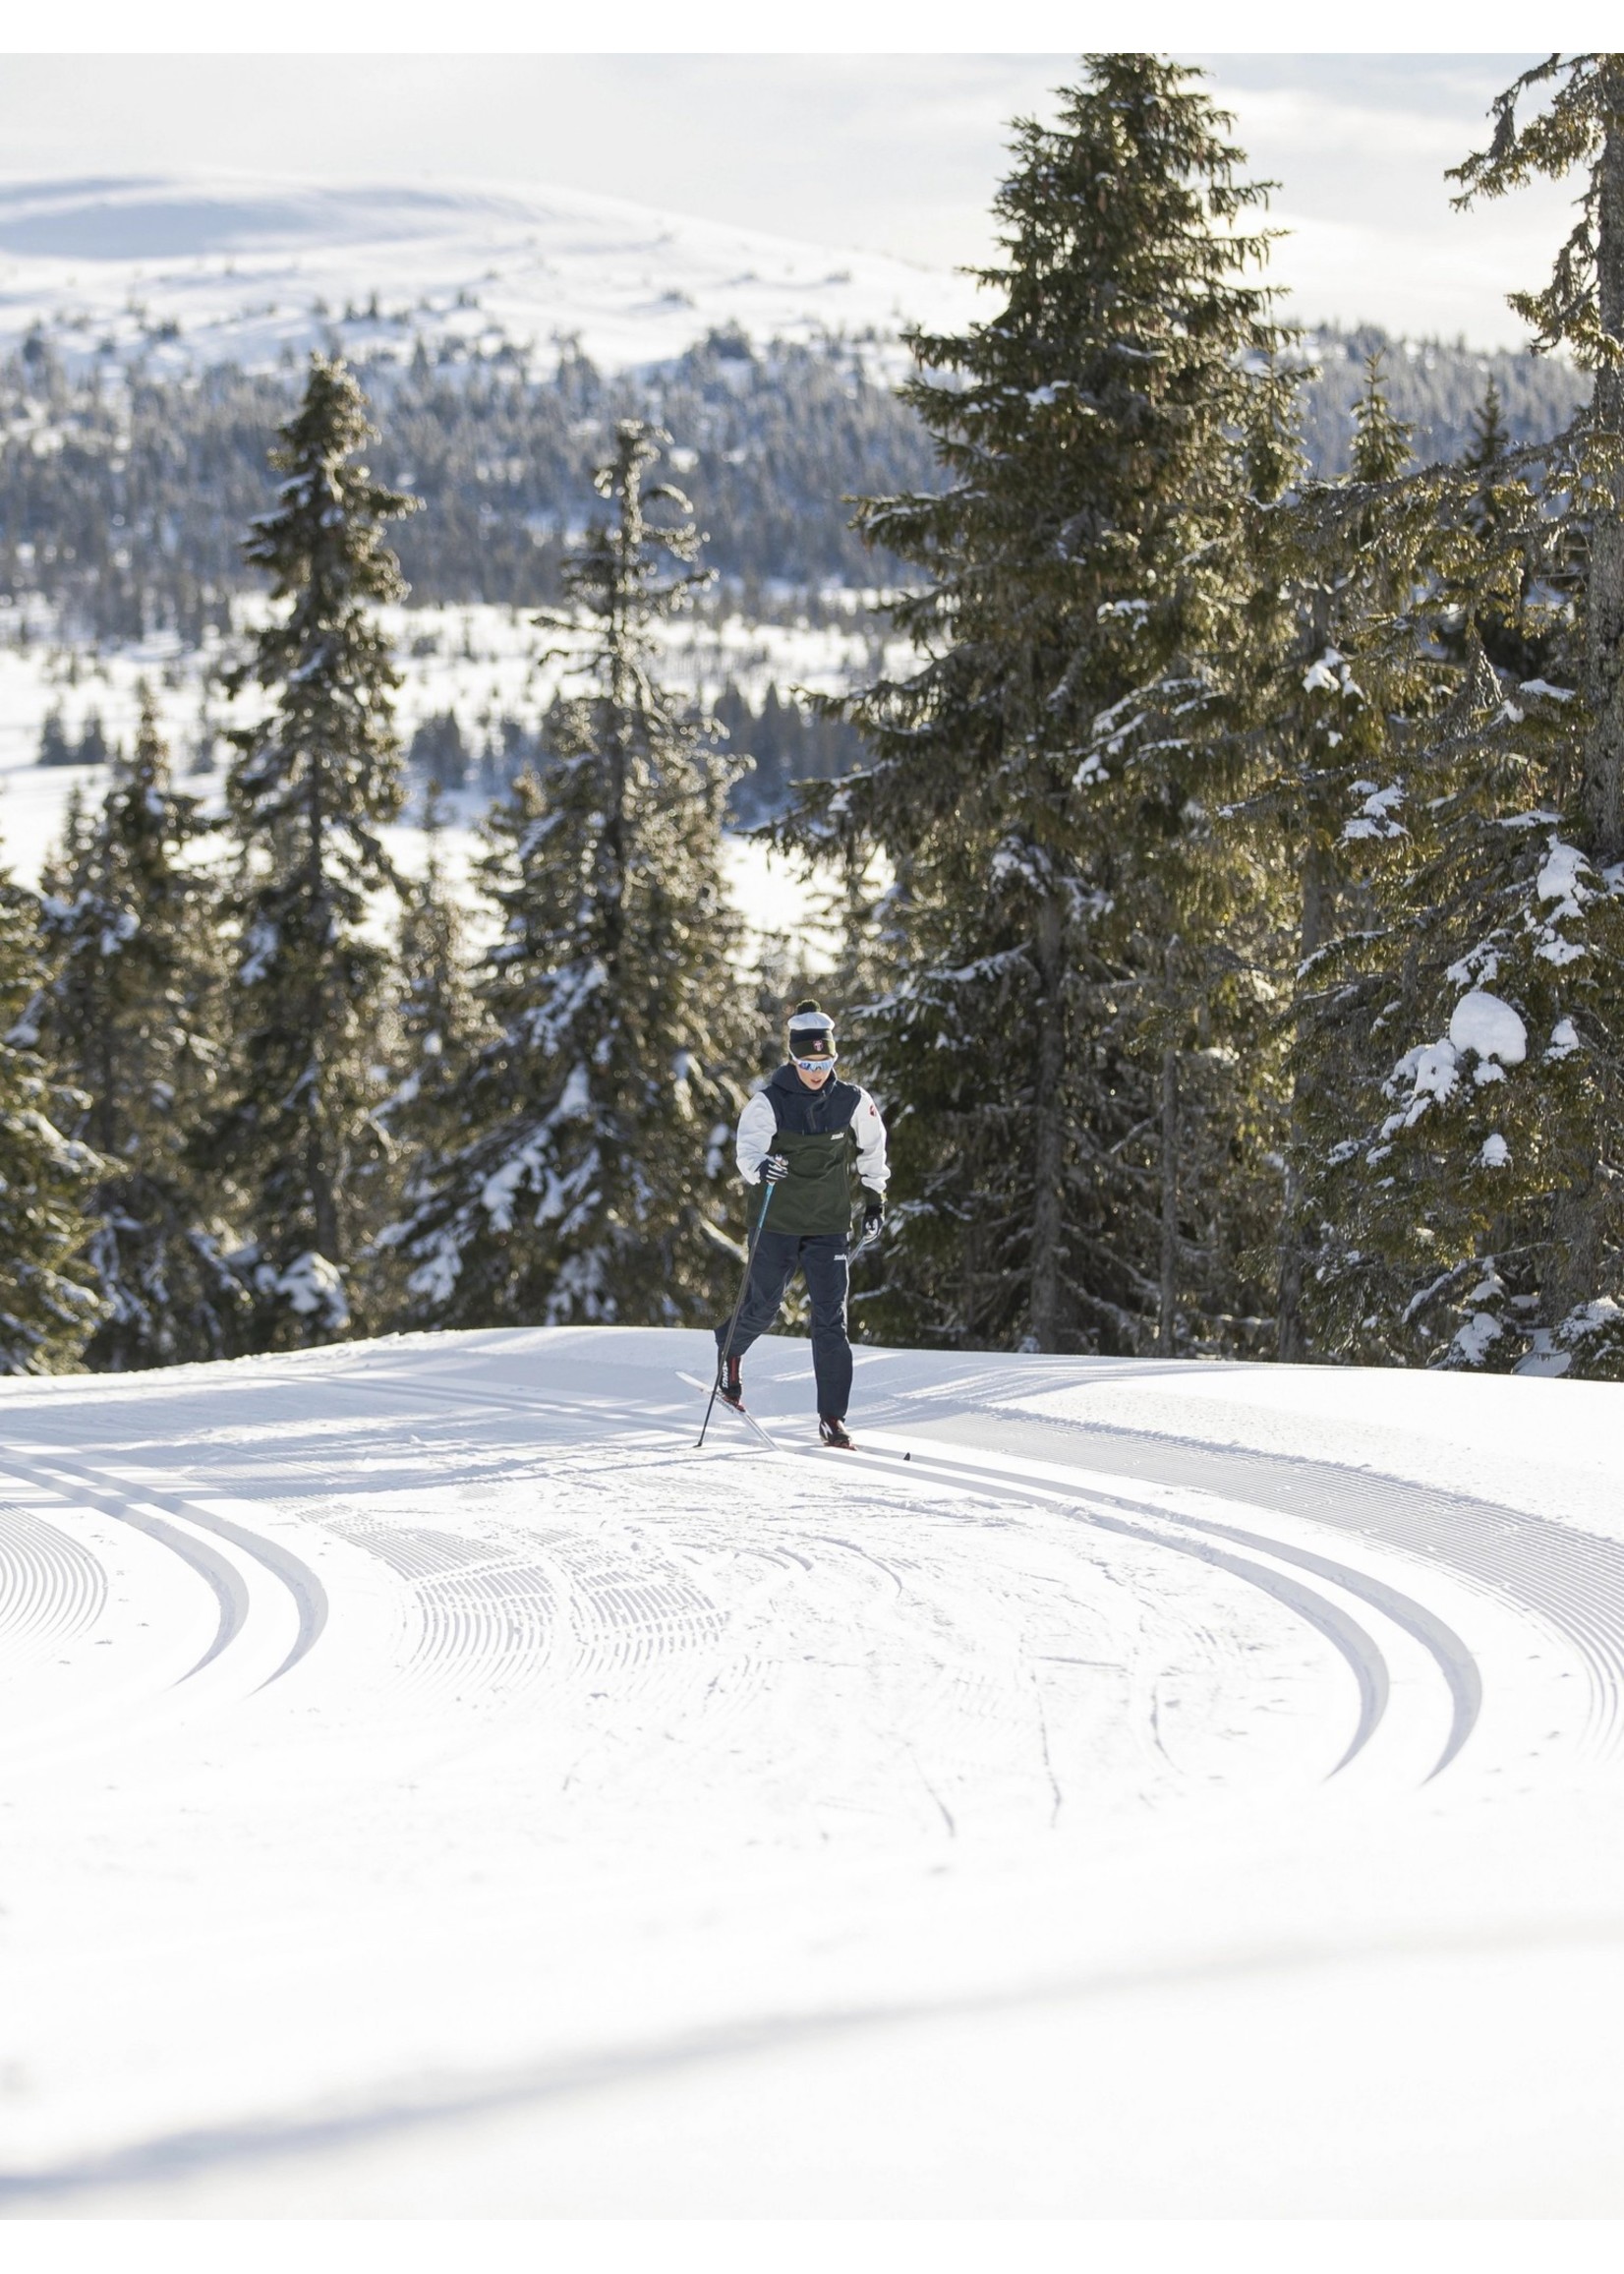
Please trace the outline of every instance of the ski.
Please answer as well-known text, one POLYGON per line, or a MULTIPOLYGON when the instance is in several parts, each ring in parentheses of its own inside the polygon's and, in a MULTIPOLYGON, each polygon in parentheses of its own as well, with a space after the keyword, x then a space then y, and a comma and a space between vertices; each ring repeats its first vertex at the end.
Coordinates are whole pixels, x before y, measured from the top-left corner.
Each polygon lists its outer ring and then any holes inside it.
MULTIPOLYGON (((736 1406, 718 1395, 715 1410, 725 1410, 743 1423, 768 1449, 778 1451, 782 1449, 760 1422, 742 1406, 736 1406)), ((709 1398, 714 1385, 677 1369, 677 1377, 704 1397, 709 1398)))

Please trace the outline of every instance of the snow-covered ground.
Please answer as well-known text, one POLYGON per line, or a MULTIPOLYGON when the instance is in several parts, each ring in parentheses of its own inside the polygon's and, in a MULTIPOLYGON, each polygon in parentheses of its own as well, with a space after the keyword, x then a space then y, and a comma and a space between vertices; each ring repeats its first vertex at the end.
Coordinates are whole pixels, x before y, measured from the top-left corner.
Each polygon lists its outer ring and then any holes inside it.
POLYGON ((431 351, 447 338, 489 351, 509 342, 551 370, 561 338, 572 337, 605 369, 674 357, 713 327, 736 323, 756 339, 873 334, 876 367, 899 365, 897 337, 906 321, 953 328, 970 316, 976 289, 967 277, 881 256, 810 244, 569 189, 447 184, 346 186, 295 179, 179 174, 168 177, 15 180, 0 185, 0 351, 16 345, 42 321, 73 365, 145 362, 149 370, 190 370, 228 360, 259 369, 323 344, 335 328, 349 353, 410 359, 420 338, 431 351))
POLYGON ((760 1345, 747 1375, 772 1450, 725 1415, 696 1453, 703 1336, 597 1329, 425 1337, 145 1377, 0 1385, 0 2198, 12 2217, 1618 2216, 1624 2207, 1618 2029, 1624 2018, 1624 1523, 1616 1482, 1624 1390, 1537 1381, 861 1351, 853 1456, 812 1446, 806 1344, 760 1345))

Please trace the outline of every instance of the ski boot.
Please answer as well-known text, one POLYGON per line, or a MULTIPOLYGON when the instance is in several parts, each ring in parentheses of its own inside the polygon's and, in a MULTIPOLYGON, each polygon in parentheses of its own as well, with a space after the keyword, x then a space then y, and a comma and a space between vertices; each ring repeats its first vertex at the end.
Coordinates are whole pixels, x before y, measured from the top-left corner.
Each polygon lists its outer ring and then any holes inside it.
POLYGON ((838 1449, 852 1449, 853 1441, 847 1432, 842 1418, 829 1417, 820 1417, 819 1424, 820 1438, 825 1445, 838 1449))
POLYGON ((740 1358, 729 1354, 719 1386, 719 1391, 723 1401, 735 1408, 742 1408, 743 1400, 740 1358))

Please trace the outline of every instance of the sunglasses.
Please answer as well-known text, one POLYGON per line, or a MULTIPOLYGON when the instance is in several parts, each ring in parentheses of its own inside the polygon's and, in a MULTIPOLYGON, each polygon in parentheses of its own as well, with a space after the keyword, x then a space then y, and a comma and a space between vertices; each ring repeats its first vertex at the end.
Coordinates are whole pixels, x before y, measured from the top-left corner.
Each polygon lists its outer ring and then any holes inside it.
POLYGON ((832 1069, 835 1062, 833 1056, 821 1056, 813 1058, 797 1058, 792 1062, 801 1072, 810 1072, 832 1069))

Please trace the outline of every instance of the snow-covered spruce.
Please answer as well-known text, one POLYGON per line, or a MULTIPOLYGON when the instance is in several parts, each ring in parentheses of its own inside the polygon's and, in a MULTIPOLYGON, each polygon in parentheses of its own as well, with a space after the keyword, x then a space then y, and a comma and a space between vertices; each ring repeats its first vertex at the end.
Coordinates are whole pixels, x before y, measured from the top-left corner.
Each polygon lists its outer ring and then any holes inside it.
POLYGON ((1624 1218, 1613 1157, 1624 1087, 1624 700, 1619 664, 1624 637, 1624 384, 1617 358, 1624 305, 1624 63, 1607 56, 1568 56, 1537 66, 1503 95, 1494 146, 1458 170, 1469 192, 1496 195, 1537 173, 1589 164, 1592 191, 1550 289, 1517 300, 1547 347, 1563 341, 1597 371, 1589 422, 1545 448, 1509 461, 1491 403, 1467 465, 1369 490, 1382 545, 1408 567, 1408 596, 1372 643, 1395 671, 1455 680, 1388 711, 1386 726, 1406 787, 1407 842, 1321 967, 1320 1052, 1341 1054, 1340 1118, 1320 1117, 1316 1194, 1321 1210, 1317 1299, 1325 1352, 1363 1359, 1620 1374, 1624 1364, 1618 1298, 1624 1275, 1624 1218), (1519 128, 1516 107, 1531 88, 1559 80, 1560 133, 1550 111, 1519 128))
POLYGON ((230 1008, 233 1058, 229 1092, 199 1150, 239 1210, 244 1243, 233 1257, 254 1297, 253 1345, 271 1349, 326 1339, 358 1323, 350 1273, 369 1214, 368 1181, 385 1150, 374 1114, 383 1092, 376 1064, 386 957, 361 930, 368 895, 397 884, 378 831, 401 806, 400 764, 391 704, 398 678, 374 611, 405 592, 382 526, 415 502, 376 482, 356 456, 372 435, 360 389, 341 362, 313 356, 303 403, 270 455, 281 481, 277 507, 255 523, 244 553, 272 577, 272 600, 290 604, 259 634, 253 661, 237 677, 271 698, 264 718, 231 736, 238 747, 227 787, 240 863, 232 906, 241 935, 230 1008))
MULTIPOLYGON (((1279 994, 1292 1002, 1289 1060, 1274 1079, 1288 1089, 1275 1307, 1275 1353, 1290 1362, 1314 1352, 1312 1283, 1305 1280, 1317 1247, 1307 1160, 1313 1124, 1324 1119, 1352 1070, 1344 1052, 1317 1049, 1317 964, 1362 900, 1363 872, 1398 853, 1406 837, 1403 781, 1394 779, 1386 719, 1398 696, 1383 657, 1370 655, 1367 633, 1410 595, 1409 554, 1384 542, 1379 512, 1370 506, 1337 522, 1333 545, 1313 543, 1314 521, 1291 503, 1304 466, 1294 399, 1279 393, 1261 398, 1262 425, 1252 433, 1254 548, 1252 754, 1246 793, 1226 818, 1254 849, 1260 875, 1277 873, 1283 859, 1292 869, 1292 904, 1278 913, 1279 994)), ((1410 463, 1409 433, 1388 408, 1380 355, 1372 354, 1357 408, 1349 485, 1387 484, 1410 463)))
POLYGON ((570 614, 542 621, 576 642, 585 633, 591 688, 565 707, 557 748, 490 814, 482 878, 504 922, 479 970, 477 1003, 492 1031, 453 1097, 449 1127, 413 1167, 404 1214, 381 1239, 403 1270, 402 1323, 474 1325, 543 1321, 690 1322, 714 1309, 726 1250, 707 1235, 723 1166, 711 1134, 743 1100, 729 1070, 741 1061, 730 916, 719 868, 723 803, 734 767, 718 752, 706 721, 691 716, 654 678, 654 629, 694 592, 699 540, 680 492, 648 481, 665 437, 641 422, 623 422, 599 485, 609 509, 565 566, 570 614))
POLYGON ((1142 53, 1090 56, 1083 84, 1062 91, 1058 124, 1017 128, 1014 168, 998 194, 997 312, 961 334, 923 334, 905 392, 933 438, 944 482, 938 493, 869 499, 859 513, 865 535, 917 566, 923 588, 895 608, 896 625, 930 659, 908 678, 883 677, 847 708, 876 752, 873 766, 840 786, 814 787, 783 834, 810 850, 884 851, 899 882, 882 923, 881 1000, 853 1024, 894 1098, 899 1188, 886 1292, 868 1311, 877 1330, 900 1340, 1104 1351, 1243 1347, 1262 1302, 1243 1254, 1260 1247, 1275 1185, 1254 1135, 1266 1068, 1261 998, 1252 976, 1269 927, 1268 881, 1215 816, 1236 789, 1232 664, 1244 644, 1246 448, 1259 395, 1276 388, 1279 334, 1257 267, 1268 248, 1244 225, 1264 193, 1242 180, 1220 117, 1180 67, 1142 53))
POLYGON ((42 983, 37 904, 0 871, 0 1374, 74 1370, 102 1308, 83 1259, 83 1203, 90 1182, 106 1165, 83 1142, 64 1135, 62 1124, 87 1101, 49 1079, 38 1049, 42 983))
MULTIPOLYGON (((395 969, 396 1080, 377 1116, 398 1154, 408 1163, 438 1154, 457 1132, 460 1092, 482 1033, 470 988, 465 913, 447 887, 442 864, 443 808, 438 781, 430 781, 424 807, 425 861, 422 876, 405 887, 395 969)), ((398 1288, 379 1298, 387 1310, 398 1298, 398 1288)))
POLYGON ((219 1073, 221 1005, 214 886, 189 854, 203 832, 196 799, 173 791, 152 699, 146 694, 132 758, 118 761, 98 819, 69 824, 56 888, 42 903, 43 944, 50 974, 35 1015, 41 1041, 55 1072, 82 1099, 67 1125, 101 1160, 87 1196, 87 1258, 103 1305, 101 1317, 85 1355, 92 1370, 119 1370, 230 1355, 237 1347, 248 1298, 222 1256, 222 1238, 187 1148, 219 1073))

